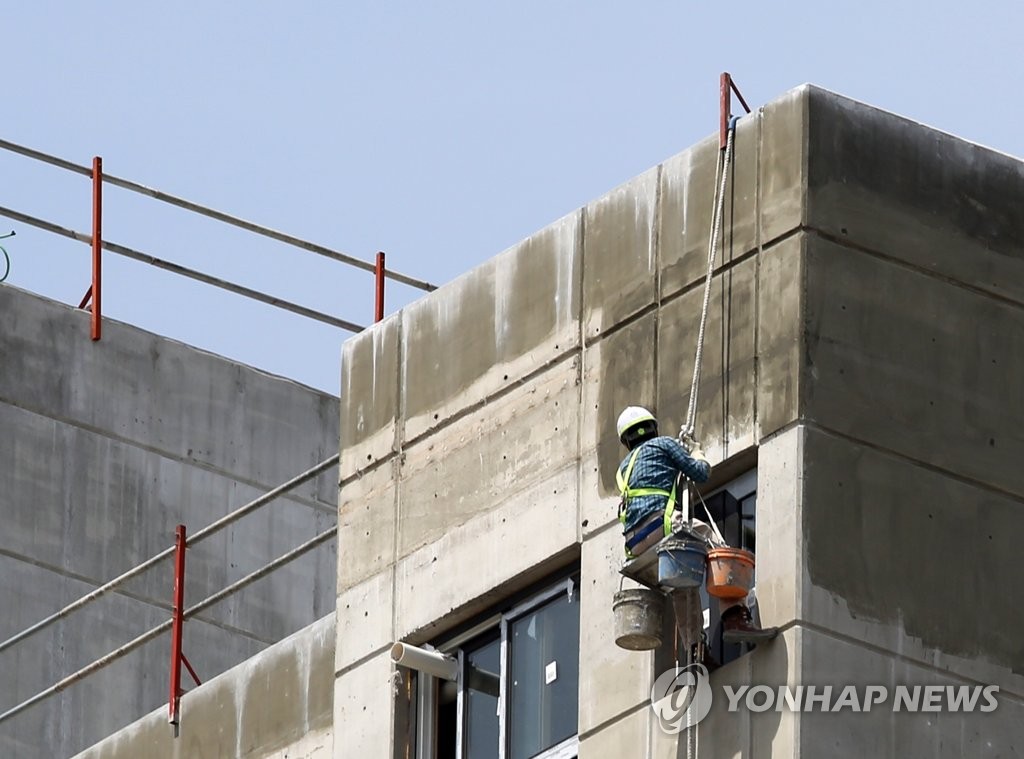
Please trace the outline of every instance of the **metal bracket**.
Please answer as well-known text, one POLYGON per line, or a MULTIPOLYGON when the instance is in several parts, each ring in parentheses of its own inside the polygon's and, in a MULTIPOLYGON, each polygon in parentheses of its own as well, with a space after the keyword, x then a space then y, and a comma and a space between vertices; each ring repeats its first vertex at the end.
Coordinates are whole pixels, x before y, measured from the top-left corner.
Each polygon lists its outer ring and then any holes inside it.
POLYGON ((720 74, 720 150, 724 150, 727 143, 727 137, 731 116, 731 96, 733 92, 747 113, 752 112, 728 71, 720 74))

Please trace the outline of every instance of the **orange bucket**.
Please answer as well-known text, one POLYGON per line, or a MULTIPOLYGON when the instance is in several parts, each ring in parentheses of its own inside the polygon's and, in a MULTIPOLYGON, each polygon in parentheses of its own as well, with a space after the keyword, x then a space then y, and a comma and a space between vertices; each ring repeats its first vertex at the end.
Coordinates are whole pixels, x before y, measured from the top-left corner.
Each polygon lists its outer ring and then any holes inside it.
POLYGON ((722 599, 735 600, 745 597, 753 586, 754 576, 754 556, 750 551, 725 547, 709 549, 708 556, 707 592, 711 595, 722 599))

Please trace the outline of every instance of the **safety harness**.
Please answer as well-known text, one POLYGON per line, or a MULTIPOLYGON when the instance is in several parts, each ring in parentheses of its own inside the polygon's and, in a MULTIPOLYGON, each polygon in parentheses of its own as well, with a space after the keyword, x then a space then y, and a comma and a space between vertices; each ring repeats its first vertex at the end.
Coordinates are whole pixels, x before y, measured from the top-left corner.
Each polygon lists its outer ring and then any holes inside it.
MULTIPOLYGON (((641 445, 632 452, 624 475, 621 469, 616 471, 616 478, 621 497, 619 509, 619 519, 624 526, 626 522, 626 512, 630 499, 643 496, 656 495, 667 497, 668 501, 664 512, 663 527, 665 537, 669 536, 672 531, 672 517, 675 510, 676 496, 676 485, 674 483, 671 491, 658 488, 632 488, 628 485, 638 454, 643 446, 641 445)), ((635 541, 638 542, 647 536, 648 533, 636 536, 635 541)))

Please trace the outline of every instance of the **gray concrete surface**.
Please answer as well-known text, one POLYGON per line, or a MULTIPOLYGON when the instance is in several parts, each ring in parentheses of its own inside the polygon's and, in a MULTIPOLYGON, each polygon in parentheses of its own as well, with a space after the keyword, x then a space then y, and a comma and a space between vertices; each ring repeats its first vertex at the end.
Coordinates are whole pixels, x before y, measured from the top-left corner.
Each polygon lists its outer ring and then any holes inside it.
MULTIPOLYGON (((908 715, 730 714, 719 703, 697 733, 701 756, 1014 756, 1024 751, 1012 732, 1024 702, 1019 626, 1024 616, 1006 593, 1024 580, 1012 541, 1022 523, 1022 397, 1019 391, 1024 233, 1017 211, 1024 199, 1022 162, 806 85, 740 119, 722 252, 716 262, 697 427, 720 480, 756 460, 758 484, 758 591, 763 619, 785 629, 779 640, 715 673, 712 684, 838 682, 1000 684, 1002 702, 997 714, 908 715)), ((623 405, 637 402, 655 408, 671 434, 685 415, 711 206, 717 141, 712 137, 634 179, 346 344, 343 359, 341 518, 338 609, 350 618, 338 626, 336 734, 353 737, 336 756, 390 757, 406 747, 389 723, 402 718, 379 682, 387 675, 386 648, 394 639, 428 642, 559 566, 579 562, 582 571, 579 756, 685 757, 685 743, 660 733, 648 710, 652 657, 614 648, 610 604, 620 559, 613 472, 622 452, 612 430, 623 405), (387 403, 367 407, 375 393, 387 403)))
POLYGON ((735 177, 712 293, 697 431, 715 468, 711 489, 757 466, 757 595, 762 621, 783 628, 779 638, 713 673, 713 710, 688 738, 664 734, 649 707, 654 656, 615 648, 611 604, 622 559, 613 472, 623 452, 614 435, 615 416, 628 403, 650 405, 672 435, 685 415, 714 175, 715 141, 710 138, 632 180, 346 343, 343 350, 336 648, 334 654, 334 756, 388 759, 410 755, 408 679, 397 679, 387 651, 394 640, 430 643, 566 567, 580 567, 579 757, 705 757, 1010 757, 1024 755, 1018 726, 1024 714, 1024 651, 1014 590, 1024 579, 1013 540, 1023 524, 1021 368, 1024 240, 1024 163, 808 85, 785 94, 738 122, 735 177), (999 686, 999 707, 992 713, 728 711, 724 685, 999 686))
POLYGON ((331 664, 335 635, 335 617, 332 613, 183 696, 179 738, 172 739, 166 708, 160 708, 77 755, 75 759, 251 759, 325 759, 333 755, 333 680, 331 664))
MULTIPOLYGON (((89 341, 87 313, 5 285, 0 290, 0 511, 5 519, 0 539, 0 640, 10 636, 173 543, 174 525, 184 522, 192 532, 333 454, 338 434, 337 398, 111 320, 106 323, 102 342, 89 341)), ((166 701, 169 642, 165 635, 104 671, 0 725, 0 756, 21 759, 69 756, 166 701)), ((334 604, 335 548, 327 544, 206 612, 186 626, 185 651, 204 680, 223 671, 332 610, 334 604)), ((172 577, 167 561, 110 596, 0 654, 0 713, 169 617, 172 577)), ((240 578, 334 523, 336 472, 329 473, 188 551, 186 601, 194 602, 240 578)))

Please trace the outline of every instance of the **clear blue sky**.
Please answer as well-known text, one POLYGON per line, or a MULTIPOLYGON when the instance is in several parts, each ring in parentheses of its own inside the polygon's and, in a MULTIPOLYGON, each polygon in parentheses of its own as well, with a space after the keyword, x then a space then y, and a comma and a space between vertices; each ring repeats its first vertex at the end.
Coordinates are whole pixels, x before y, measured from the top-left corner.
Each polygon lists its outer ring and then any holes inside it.
MULTIPOLYGON (((2 137, 84 164, 99 153, 108 171, 366 259, 385 249, 390 267, 442 284, 716 129, 718 73, 729 69, 753 106, 809 81, 1015 155, 1024 155, 1019 84, 1024 81, 1024 5, 1019 2, 861 2, 727 3, 573 0, 516 2, 139 2, 10 2, 3 15, 2 137)), ((108 315, 337 394, 340 347, 346 333, 107 254, 103 310, 108 315)), ((372 319, 372 276, 108 186, 103 237, 365 324, 372 319)), ((2 242, 14 261, 9 283, 76 305, 90 281, 88 247, 0 218, 0 233, 17 228, 18 236, 2 242)), ((0 204, 89 232, 89 180, 0 151, 0 204)), ((388 283, 388 312, 417 297, 416 291, 388 283)))

